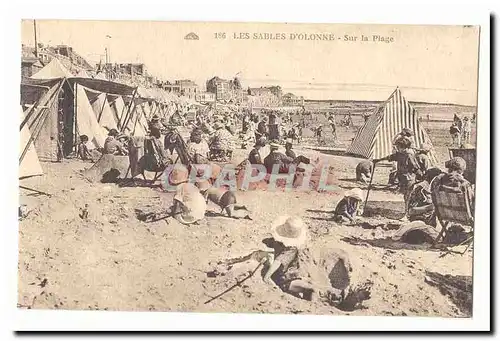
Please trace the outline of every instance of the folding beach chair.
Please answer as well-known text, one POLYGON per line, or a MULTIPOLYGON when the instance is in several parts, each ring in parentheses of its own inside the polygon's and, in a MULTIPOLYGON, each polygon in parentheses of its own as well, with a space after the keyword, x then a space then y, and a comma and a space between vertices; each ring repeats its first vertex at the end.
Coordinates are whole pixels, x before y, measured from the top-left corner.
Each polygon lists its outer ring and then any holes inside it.
MULTIPOLYGON (((442 227, 441 231, 435 241, 435 244, 437 244, 452 224, 458 224, 466 226, 470 226, 473 231, 474 223, 473 189, 469 186, 464 186, 456 189, 449 187, 441 186, 432 192, 432 201, 435 207, 436 216, 442 227)), ((467 245, 467 248, 460 254, 464 254, 470 246, 473 240, 473 236, 472 236, 456 246, 461 245, 467 245)))
POLYGON ((142 168, 142 174, 145 181, 146 179, 144 172, 145 171, 155 172, 153 179, 149 183, 153 184, 160 178, 167 166, 167 165, 172 163, 170 159, 164 160, 162 158, 161 153, 151 139, 145 139, 144 144, 144 152, 142 168))

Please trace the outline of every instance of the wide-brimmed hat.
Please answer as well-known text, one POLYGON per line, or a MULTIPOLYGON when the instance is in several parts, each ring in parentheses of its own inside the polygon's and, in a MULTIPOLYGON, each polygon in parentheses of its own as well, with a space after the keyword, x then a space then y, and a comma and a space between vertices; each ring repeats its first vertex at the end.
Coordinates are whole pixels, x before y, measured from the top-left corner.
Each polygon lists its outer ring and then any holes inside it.
POLYGON ((282 243, 286 246, 301 246, 306 242, 307 238, 307 226, 300 217, 296 217, 280 216, 273 222, 272 227, 272 235, 275 240, 282 243))
POLYGON ((280 145, 276 143, 272 142, 274 143, 270 143, 269 145, 271 150, 275 149, 279 149, 280 145))
POLYGON ((344 193, 344 197, 349 197, 354 198, 361 201, 363 200, 363 191, 359 188, 354 188, 350 190, 349 190, 344 193))

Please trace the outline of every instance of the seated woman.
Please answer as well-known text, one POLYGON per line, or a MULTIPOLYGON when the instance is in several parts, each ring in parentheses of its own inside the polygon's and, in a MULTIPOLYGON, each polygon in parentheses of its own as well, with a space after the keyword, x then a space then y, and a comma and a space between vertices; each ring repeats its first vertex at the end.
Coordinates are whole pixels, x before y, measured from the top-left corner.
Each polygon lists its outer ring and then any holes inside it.
POLYGON ((220 159, 226 161, 232 157, 232 153, 234 149, 234 139, 230 132, 226 129, 222 123, 216 122, 214 126, 215 131, 209 145, 211 158, 220 159))
POLYGON ((189 155, 194 162, 198 164, 207 163, 209 154, 209 147, 207 143, 203 138, 203 133, 201 129, 194 129, 190 136, 190 141, 187 145, 187 150, 189 155))
POLYGON ((118 139, 119 134, 117 130, 115 129, 111 129, 108 134, 108 136, 105 141, 103 150, 104 154, 121 155, 128 155, 128 151, 125 147, 118 139))
POLYGON ((438 190, 446 190, 455 192, 458 191, 463 191, 467 188, 470 188, 471 186, 470 182, 464 178, 463 174, 466 169, 466 163, 464 159, 460 157, 455 157, 445 163, 445 167, 448 169, 448 173, 442 174, 436 178, 432 185, 431 191, 438 190))
POLYGON ((354 223, 360 210, 360 205, 363 200, 363 193, 361 189, 357 188, 354 188, 344 193, 344 198, 339 201, 335 209, 333 220, 340 224, 347 223, 354 223))
POLYGON ((439 176, 443 172, 438 168, 429 168, 424 176, 424 180, 415 184, 410 190, 408 197, 408 202, 407 215, 410 222, 418 220, 423 222, 431 226, 436 227, 437 223, 434 206, 432 202, 431 191, 431 184, 435 178, 439 176))

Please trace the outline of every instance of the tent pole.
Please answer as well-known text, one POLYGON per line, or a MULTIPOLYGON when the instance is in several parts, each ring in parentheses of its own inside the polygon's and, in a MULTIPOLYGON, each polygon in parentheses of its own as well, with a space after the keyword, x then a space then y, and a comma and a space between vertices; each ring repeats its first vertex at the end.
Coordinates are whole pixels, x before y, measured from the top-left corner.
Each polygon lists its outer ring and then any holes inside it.
POLYGON ((57 91, 49 95, 50 91, 50 89, 49 88, 49 92, 40 97, 32 107, 30 112, 27 114, 25 118, 22 122, 20 128, 20 132, 24 126, 28 121, 31 116, 36 110, 42 100, 42 98, 48 97, 47 102, 47 103, 51 100, 55 93, 59 93, 59 92, 62 87, 63 81, 58 87, 57 91))
POLYGON ((36 132, 35 134, 31 134, 30 138, 26 144, 22 153, 19 160, 19 164, 21 164, 22 160, 23 160, 25 155, 29 149, 31 145, 38 137, 47 118, 50 111, 47 109, 43 108, 43 120, 41 117, 38 121, 38 124, 36 128, 36 132))
POLYGON ((102 105, 97 121, 98 119, 98 123, 100 123, 101 118, 104 108, 107 98, 107 93, 104 94, 105 100, 103 101, 103 105, 102 105))
MULTIPOLYGON (((19 164, 21 164, 22 160, 23 160, 25 155, 33 142, 37 139, 50 112, 51 111, 47 108, 49 107, 47 104, 46 108, 41 108, 39 116, 38 114, 37 119, 35 122, 37 121, 36 132, 31 132, 30 137, 30 138, 26 144, 22 153, 19 160, 19 164), (43 115, 43 119, 41 118, 43 115)), ((57 91, 53 93, 49 99, 46 104, 50 102, 48 101, 53 101, 54 95, 54 94, 58 94, 64 82, 63 80, 60 85, 57 91)))
MULTIPOLYGON (((133 103, 134 104, 135 104, 134 101, 135 98, 138 90, 138 87, 136 87, 132 96, 132 97, 131 101, 127 107, 127 111, 125 115, 125 117, 123 117, 123 112, 122 110, 122 115, 118 123, 118 127, 120 131, 125 127, 128 120, 129 113, 133 103), (126 118, 123 121, 123 122, 122 121, 122 118, 126 118), (120 124, 122 123, 124 123, 123 125, 120 124)), ((125 110, 125 108, 122 109, 125 110)))
POLYGON ((376 166, 376 162, 375 164, 374 162, 372 172, 371 174, 370 181, 368 185, 367 192, 363 208, 363 215, 365 215, 366 208, 369 196, 370 190, 372 186, 372 183, 375 171, 376 166))
POLYGON ((75 100, 74 107, 74 116, 75 134, 75 153, 77 150, 78 138, 78 90, 78 85, 75 81, 74 98, 74 102, 75 100))
POLYGON ((125 120, 122 128, 125 129, 128 125, 129 124, 131 119, 132 119, 132 114, 137 111, 136 110, 137 103, 135 101, 135 92, 133 96, 127 111, 126 118, 125 120))

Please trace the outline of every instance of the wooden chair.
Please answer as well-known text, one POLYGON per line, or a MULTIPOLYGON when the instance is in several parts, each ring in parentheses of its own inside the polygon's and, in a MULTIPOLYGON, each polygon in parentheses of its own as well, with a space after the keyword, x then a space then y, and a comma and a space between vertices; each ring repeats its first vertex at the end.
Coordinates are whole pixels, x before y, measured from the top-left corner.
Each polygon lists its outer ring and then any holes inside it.
MULTIPOLYGON (((442 227, 441 231, 436 239, 434 244, 437 244, 452 224, 458 224, 466 226, 470 226, 473 231, 474 223, 474 217, 473 194, 471 186, 466 186, 456 189, 448 187, 444 188, 442 186, 433 191, 431 195, 434 206, 436 215, 442 227)), ((467 248, 460 254, 464 254, 468 249, 473 241, 473 236, 472 236, 456 246, 467 244, 467 248)))

